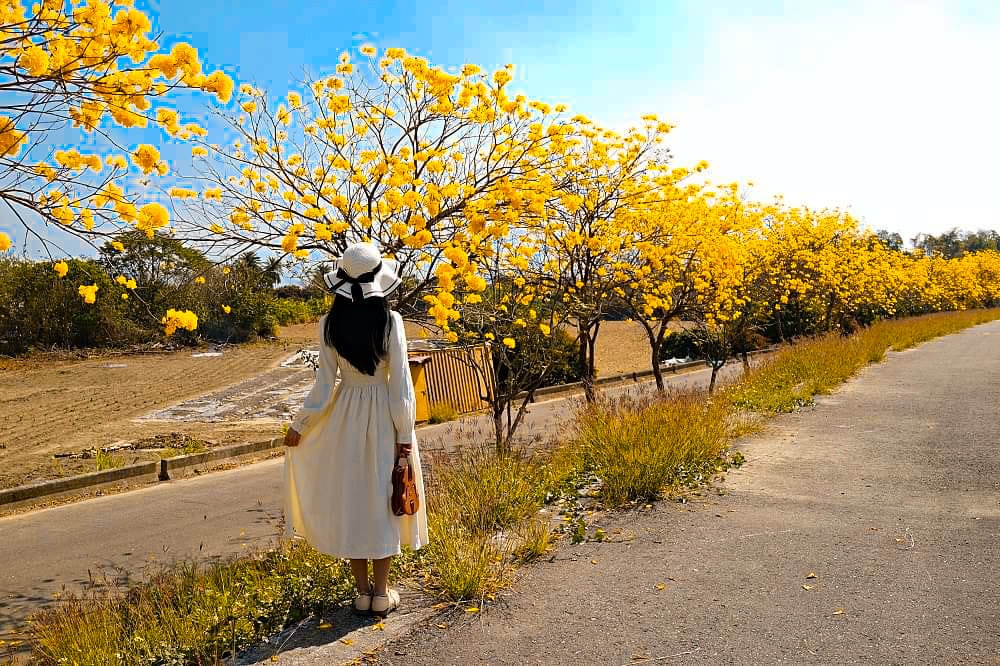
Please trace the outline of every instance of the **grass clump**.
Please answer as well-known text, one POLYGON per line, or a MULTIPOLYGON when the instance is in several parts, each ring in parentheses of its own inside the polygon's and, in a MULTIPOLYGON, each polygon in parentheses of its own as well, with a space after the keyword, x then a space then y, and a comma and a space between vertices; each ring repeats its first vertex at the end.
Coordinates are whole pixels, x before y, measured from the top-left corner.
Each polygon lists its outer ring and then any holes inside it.
POLYGON ((124 592, 114 590, 87 597, 65 597, 58 607, 33 616, 30 627, 35 664, 75 663, 81 666, 111 664, 151 664, 217 663, 279 630, 288 623, 352 597, 353 581, 346 563, 321 554, 303 543, 287 543, 277 549, 225 562, 202 565, 180 564, 152 576, 149 581, 124 592))
POLYGON ((101 449, 97 449, 95 456, 96 470, 101 471, 115 469, 123 466, 125 463, 124 457, 120 455, 116 455, 110 452, 107 452, 101 449))
POLYGON ((684 478, 686 471, 695 470, 723 459, 728 445, 727 412, 724 404, 707 400, 703 395, 686 394, 641 404, 628 403, 600 405, 582 414, 579 421, 576 441, 581 450, 583 462, 602 481, 600 495, 606 505, 613 508, 620 507, 631 501, 647 501, 659 498, 665 488, 684 478))
POLYGON ((494 593, 506 585, 513 571, 513 558, 525 554, 525 542, 534 541, 528 550, 538 547, 540 527, 529 527, 546 500, 547 488, 540 466, 530 458, 518 452, 497 452, 490 448, 473 452, 442 470, 429 493, 430 543, 427 550, 427 563, 433 584, 445 597, 455 600, 481 598, 494 593))
POLYGON ((456 420, 459 416, 458 409, 450 402, 444 401, 442 402, 436 402, 430 405, 428 421, 431 424, 437 424, 444 423, 456 420))

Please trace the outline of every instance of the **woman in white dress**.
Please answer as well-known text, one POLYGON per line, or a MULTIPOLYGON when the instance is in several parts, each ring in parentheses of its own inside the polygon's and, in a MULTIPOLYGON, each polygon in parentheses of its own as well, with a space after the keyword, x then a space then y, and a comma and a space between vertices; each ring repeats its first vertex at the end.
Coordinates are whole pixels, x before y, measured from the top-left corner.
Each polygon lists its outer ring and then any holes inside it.
POLYGON ((320 349, 317 379, 286 435, 286 522, 288 534, 304 538, 320 552, 349 560, 357 586, 356 611, 384 616, 399 606, 399 594, 387 586, 391 559, 405 545, 416 550, 427 544, 428 536, 423 482, 415 433, 415 396, 408 364, 406 336, 401 315, 389 309, 386 298, 400 285, 395 262, 382 258, 373 244, 361 243, 347 247, 334 273, 325 278, 334 295, 333 305, 319 325, 320 349), (421 507, 413 516, 395 516, 391 509, 392 471, 399 456, 407 457, 415 473, 421 507), (374 582, 369 582, 369 559, 373 562, 374 582))

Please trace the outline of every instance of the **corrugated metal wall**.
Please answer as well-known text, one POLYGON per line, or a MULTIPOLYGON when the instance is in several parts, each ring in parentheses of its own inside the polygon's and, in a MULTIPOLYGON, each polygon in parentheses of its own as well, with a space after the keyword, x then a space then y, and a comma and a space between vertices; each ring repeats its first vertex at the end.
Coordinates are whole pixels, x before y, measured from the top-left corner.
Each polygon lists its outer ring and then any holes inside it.
POLYGON ((449 403, 461 414, 478 411, 486 408, 489 404, 481 398, 488 393, 493 381, 492 366, 488 349, 485 345, 468 347, 452 347, 423 350, 419 353, 430 357, 424 366, 428 396, 430 405, 449 403), (486 377, 483 376, 483 368, 486 372, 486 377))

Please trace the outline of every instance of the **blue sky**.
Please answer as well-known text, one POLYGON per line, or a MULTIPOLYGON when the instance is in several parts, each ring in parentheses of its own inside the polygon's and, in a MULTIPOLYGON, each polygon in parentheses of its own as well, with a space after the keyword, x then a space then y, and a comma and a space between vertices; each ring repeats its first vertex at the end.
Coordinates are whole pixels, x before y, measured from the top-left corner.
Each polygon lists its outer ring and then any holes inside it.
POLYGON ((181 39, 197 46, 208 69, 221 67, 236 78, 282 95, 307 68, 320 73, 334 65, 340 52, 371 42, 378 47, 401 46, 446 67, 471 62, 489 68, 515 63, 515 86, 533 98, 565 104, 611 128, 624 129, 650 111, 676 125, 670 144, 679 165, 708 159, 714 181, 753 181, 759 199, 783 192, 787 203, 847 208, 871 227, 893 229, 908 238, 919 231, 939 232, 952 226, 1000 228, 1000 205, 995 198, 995 157, 1000 151, 1000 92, 993 83, 1000 58, 1000 3, 989 1, 793 1, 695 2, 665 0, 433 2, 389 1, 139 0, 138 5, 153 15, 166 47, 181 39))

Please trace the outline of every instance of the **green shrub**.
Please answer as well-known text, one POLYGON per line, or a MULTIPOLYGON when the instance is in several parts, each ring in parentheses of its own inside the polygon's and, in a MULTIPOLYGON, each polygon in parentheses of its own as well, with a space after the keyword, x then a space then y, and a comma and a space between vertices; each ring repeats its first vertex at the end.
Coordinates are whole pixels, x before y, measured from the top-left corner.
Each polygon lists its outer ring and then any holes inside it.
POLYGON ((684 331, 675 331, 666 337, 660 350, 660 360, 667 360, 673 358, 697 358, 700 356, 699 349, 699 340, 693 331, 682 330, 684 331))
POLYGON ((69 268, 67 276, 61 279, 53 269, 53 262, 37 262, 4 257, 0 262, 0 353, 12 355, 47 347, 88 347, 136 342, 148 334, 148 330, 130 319, 133 305, 120 297, 125 290, 110 279, 96 262, 72 259, 66 262, 69 268), (92 304, 86 304, 77 289, 84 284, 98 286, 96 302, 92 304))
POLYGON ((326 314, 330 306, 330 301, 328 297, 319 297, 305 300, 294 298, 279 298, 275 299, 273 312, 277 323, 282 326, 314 322, 326 314))

